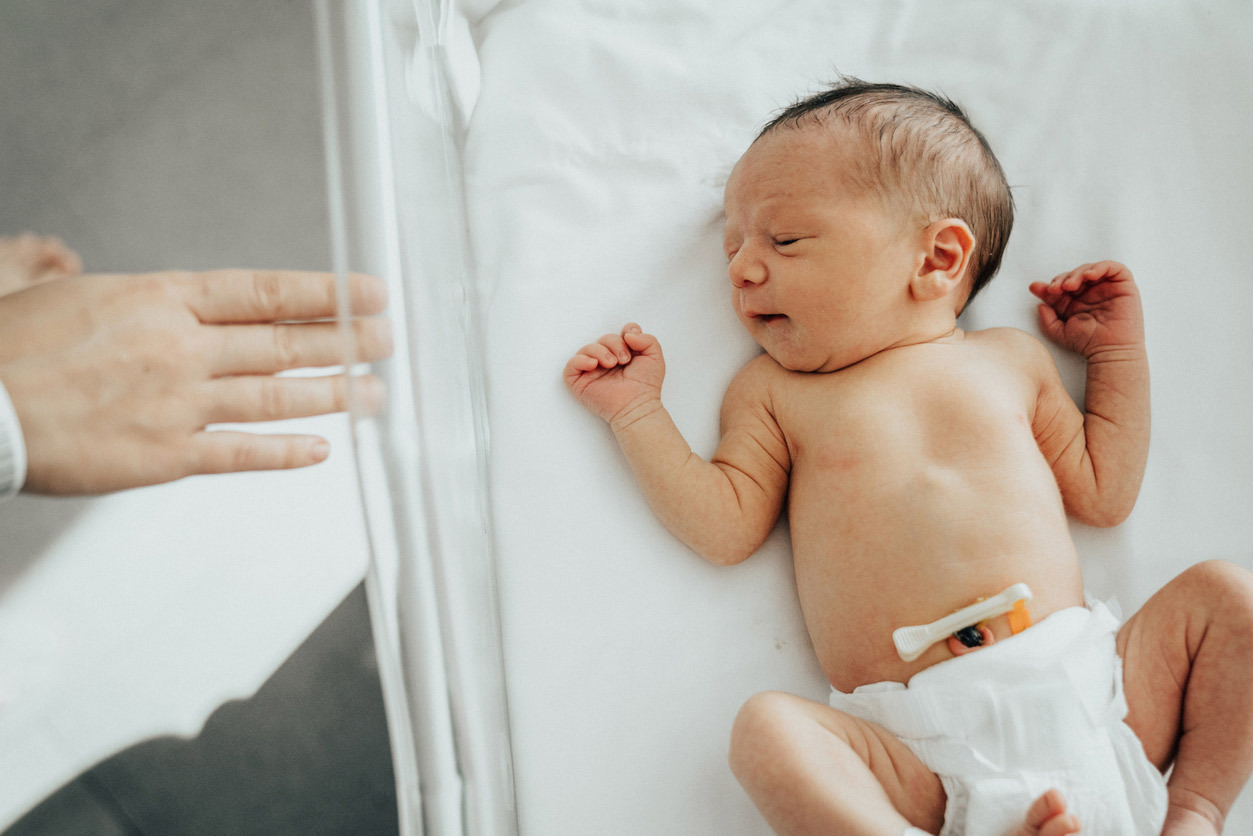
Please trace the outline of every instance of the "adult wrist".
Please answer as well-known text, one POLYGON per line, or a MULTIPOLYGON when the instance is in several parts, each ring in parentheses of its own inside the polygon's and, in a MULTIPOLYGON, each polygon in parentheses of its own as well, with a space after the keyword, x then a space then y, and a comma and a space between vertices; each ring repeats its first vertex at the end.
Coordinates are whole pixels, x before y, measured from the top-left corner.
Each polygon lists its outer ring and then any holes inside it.
POLYGON ((25 483, 27 467, 27 458, 24 438, 16 411, 2 382, 0 382, 0 502, 8 499, 17 494, 25 483))

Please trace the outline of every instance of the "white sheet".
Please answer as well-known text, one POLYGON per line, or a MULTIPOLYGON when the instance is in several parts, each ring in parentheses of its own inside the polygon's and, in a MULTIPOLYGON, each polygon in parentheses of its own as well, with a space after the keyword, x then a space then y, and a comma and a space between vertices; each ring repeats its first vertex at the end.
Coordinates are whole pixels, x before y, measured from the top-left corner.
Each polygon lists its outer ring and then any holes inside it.
MULTIPOLYGON (((721 187, 730 168, 769 113, 839 72, 939 88, 964 103, 994 146, 1014 186, 1020 216, 1000 275, 964 320, 971 329, 1004 324, 1035 331, 1034 302, 1025 285, 1091 259, 1114 257, 1131 265, 1143 289, 1154 378, 1154 440, 1144 489, 1131 520, 1113 531, 1073 526, 1092 593, 1118 596, 1129 613, 1167 580, 1197 560, 1222 557, 1253 569, 1253 441, 1248 416, 1253 405, 1253 284, 1247 280, 1246 232, 1253 223, 1253 171, 1247 146, 1253 131, 1253 13, 1245 3, 907 2, 891 3, 525 0, 501 4, 476 24, 483 87, 468 132, 465 156, 471 232, 485 312, 495 518, 521 832, 532 834, 762 834, 768 831, 724 765, 729 726, 739 705, 757 690, 782 688, 822 702, 827 687, 815 662, 795 602, 785 527, 740 568, 711 568, 676 542, 649 514, 605 425, 583 411, 563 389, 559 371, 573 349, 633 318, 660 337, 668 360, 665 401, 696 450, 707 455, 716 443, 718 406, 728 380, 757 349, 730 313, 720 246, 721 187)), ((1082 367, 1074 358, 1055 353, 1072 393, 1082 393, 1082 367)), ((1228 832, 1246 832, 1253 823, 1247 799, 1233 815, 1228 832)))

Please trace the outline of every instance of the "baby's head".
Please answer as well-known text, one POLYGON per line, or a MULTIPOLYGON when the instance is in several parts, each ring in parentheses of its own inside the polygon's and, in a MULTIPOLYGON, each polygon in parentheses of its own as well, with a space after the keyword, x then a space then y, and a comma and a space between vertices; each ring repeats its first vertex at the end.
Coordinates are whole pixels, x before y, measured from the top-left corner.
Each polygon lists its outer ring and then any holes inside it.
POLYGON ((985 141, 960 108, 947 99, 912 87, 848 80, 786 109, 767 125, 736 166, 726 189, 726 243, 737 311, 748 330, 784 366, 799 370, 832 370, 916 338, 954 317, 996 273, 1012 226, 1013 203, 1002 169, 985 141))

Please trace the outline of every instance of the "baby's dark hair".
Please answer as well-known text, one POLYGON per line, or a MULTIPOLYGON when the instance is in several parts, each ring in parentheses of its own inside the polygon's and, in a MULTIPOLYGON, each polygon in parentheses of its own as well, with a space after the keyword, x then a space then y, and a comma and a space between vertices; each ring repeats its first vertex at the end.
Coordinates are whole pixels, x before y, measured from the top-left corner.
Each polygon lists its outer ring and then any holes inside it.
POLYGON ((966 305, 996 274, 1013 225, 1014 203, 1004 172, 983 135, 973 126, 963 108, 945 96, 909 86, 868 82, 846 76, 827 90, 801 100, 782 111, 763 128, 757 139, 783 127, 828 126, 833 119, 859 132, 877 156, 847 173, 855 186, 876 192, 887 202, 899 204, 902 197, 912 202, 904 208, 920 215, 927 224, 953 216, 967 222, 975 238, 975 247, 968 270, 971 280, 966 305))

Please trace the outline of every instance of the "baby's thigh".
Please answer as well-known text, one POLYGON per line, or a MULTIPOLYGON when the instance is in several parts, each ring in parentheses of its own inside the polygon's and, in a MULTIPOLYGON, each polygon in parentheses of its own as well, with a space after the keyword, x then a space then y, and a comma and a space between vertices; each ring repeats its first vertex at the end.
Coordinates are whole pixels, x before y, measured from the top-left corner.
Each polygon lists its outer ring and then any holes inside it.
POLYGON ((871 807, 885 800, 911 823, 937 833, 943 823, 946 795, 940 781, 906 745, 882 727, 824 705, 781 692, 767 692, 755 696, 741 708, 732 733, 731 766, 743 783, 753 774, 766 774, 792 784, 804 794, 803 786, 821 796, 828 792, 871 807))

